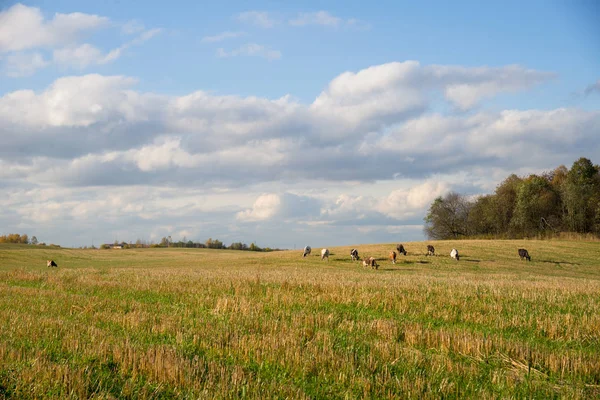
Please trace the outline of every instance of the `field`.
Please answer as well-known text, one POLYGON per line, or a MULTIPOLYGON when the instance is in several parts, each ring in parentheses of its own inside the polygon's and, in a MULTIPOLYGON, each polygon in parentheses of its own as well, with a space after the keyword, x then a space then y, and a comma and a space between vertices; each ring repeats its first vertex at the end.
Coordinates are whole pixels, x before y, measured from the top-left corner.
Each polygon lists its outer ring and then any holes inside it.
POLYGON ((360 254, 379 257, 380 270, 365 269, 349 260, 350 246, 331 248, 330 262, 321 261, 314 246, 312 255, 303 260, 301 250, 267 253, 198 249, 79 250, 10 245, 0 246, 0 398, 434 398, 600 398, 600 241, 482 241, 434 242, 437 256, 425 257, 426 243, 404 243, 409 254, 393 265, 384 258, 396 245, 358 245, 360 254), (516 250, 526 246, 533 262, 520 261, 516 250), (458 262, 448 257, 451 247, 459 248, 462 257, 458 262), (46 268, 46 259, 55 259, 59 268, 46 268))

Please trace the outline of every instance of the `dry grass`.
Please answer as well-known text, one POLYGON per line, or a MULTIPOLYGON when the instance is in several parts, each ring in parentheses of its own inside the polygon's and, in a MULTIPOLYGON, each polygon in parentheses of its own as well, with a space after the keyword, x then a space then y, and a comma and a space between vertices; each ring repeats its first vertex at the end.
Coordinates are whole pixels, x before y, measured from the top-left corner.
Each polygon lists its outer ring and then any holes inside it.
POLYGON ((0 398, 442 398, 546 398, 551 397, 600 398, 600 243, 581 241, 464 241, 435 243, 437 257, 426 257, 426 243, 405 243, 408 253, 393 266, 385 257, 396 244, 331 247, 331 261, 320 261, 318 254, 303 259, 300 251, 260 253, 190 249, 89 250, 43 249, 15 246, 0 248, 0 398), (380 270, 365 269, 350 261, 350 248, 358 247, 361 254, 378 255, 380 270), (519 261, 518 247, 528 248, 533 262, 519 261), (460 262, 450 259, 449 253, 454 246, 462 253, 460 262), (45 259, 57 260, 59 268, 46 268, 45 259))

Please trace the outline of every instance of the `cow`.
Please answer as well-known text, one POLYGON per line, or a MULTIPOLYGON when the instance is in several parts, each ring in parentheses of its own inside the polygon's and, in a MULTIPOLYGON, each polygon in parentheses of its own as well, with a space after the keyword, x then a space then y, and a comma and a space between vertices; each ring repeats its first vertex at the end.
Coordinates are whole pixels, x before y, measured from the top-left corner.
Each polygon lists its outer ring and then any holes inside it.
POLYGON ((359 257, 358 250, 353 248, 350 253, 352 261, 358 261, 359 259, 359 257))
POLYGON ((321 254, 321 260, 327 258, 327 261, 329 261, 329 254, 330 254, 329 250, 325 248, 326 249, 322 249, 321 254))
POLYGON ((460 257, 457 249, 453 248, 450 254, 451 258, 456 259, 458 261, 460 257))
POLYGON ((306 246, 304 249, 303 253, 303 257, 307 257, 306 256, 311 254, 311 248, 310 246, 306 246))
POLYGON ((403 254, 405 257, 407 253, 403 245, 404 244, 398 244, 396 248, 396 249, 398 252, 398 254, 403 254))
POLYGON ((435 251, 434 246, 430 245, 427 245, 427 254, 425 255, 429 256, 433 256, 435 255, 435 251))
POLYGON ((531 261, 531 258, 527 250, 520 248, 522 249, 518 249, 518 253, 520 257, 521 260, 526 259, 527 261, 531 261))
POLYGON ((363 261, 363 267, 370 267, 373 269, 378 269, 379 265, 377 263, 375 258, 374 257, 370 257, 368 258, 364 258, 363 261))
POLYGON ((57 263, 56 265, 55 261, 51 260, 47 260, 47 267, 57 267, 57 263))
POLYGON ((392 251, 389 253, 389 257, 392 263, 393 264, 397 263, 396 262, 397 255, 395 251, 392 251))

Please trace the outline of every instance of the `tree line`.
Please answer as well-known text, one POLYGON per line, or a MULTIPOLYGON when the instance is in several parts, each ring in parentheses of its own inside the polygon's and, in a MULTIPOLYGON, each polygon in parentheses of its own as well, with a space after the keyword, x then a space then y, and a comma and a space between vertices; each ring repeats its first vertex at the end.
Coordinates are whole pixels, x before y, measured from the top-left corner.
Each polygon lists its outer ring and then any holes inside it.
POLYGON ((572 232, 582 234, 591 234, 600 237, 600 166, 593 164, 588 158, 581 158, 574 162, 570 169, 562 165, 551 171, 538 175, 533 174, 523 178, 512 174, 497 186, 494 193, 473 198, 454 192, 435 199, 432 203, 425 218, 424 232, 429 239, 490 238, 520 238, 553 236, 561 232, 572 232))
POLYGON ((253 243, 249 245, 241 242, 234 242, 227 246, 221 240, 209 238, 204 242, 195 242, 191 240, 187 240, 185 237, 181 240, 177 241, 172 240, 171 236, 165 236, 158 243, 143 241, 139 239, 134 243, 120 242, 116 241, 112 244, 104 244, 100 245, 100 249, 108 249, 116 247, 127 249, 132 248, 161 248, 165 247, 184 248, 202 248, 219 249, 240 250, 265 252, 281 250, 268 247, 262 248, 253 243))

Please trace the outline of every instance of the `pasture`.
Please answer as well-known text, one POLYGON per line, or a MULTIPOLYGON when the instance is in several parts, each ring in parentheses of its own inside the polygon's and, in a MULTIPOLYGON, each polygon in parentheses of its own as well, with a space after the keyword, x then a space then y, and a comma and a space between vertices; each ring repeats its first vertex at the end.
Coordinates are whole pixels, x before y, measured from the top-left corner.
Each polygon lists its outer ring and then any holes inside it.
POLYGON ((320 260, 320 247, 312 243, 313 253, 303 259, 301 250, 268 253, 199 249, 78 250, 0 244, 0 398, 327 398, 600 398, 600 242, 575 241, 434 241, 436 256, 426 257, 426 243, 404 243, 408 254, 399 256, 395 265, 386 258, 397 244, 332 246, 329 262, 320 260), (379 270, 367 269, 350 260, 350 248, 357 247, 360 255, 378 257, 379 270), (527 247, 533 261, 520 261, 517 248, 527 247), (449 258, 453 246, 460 250, 460 262, 449 258), (46 260, 56 260, 58 268, 46 268, 46 260))

